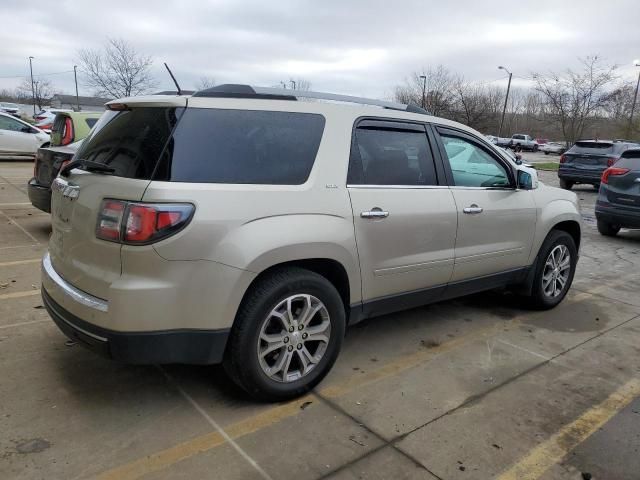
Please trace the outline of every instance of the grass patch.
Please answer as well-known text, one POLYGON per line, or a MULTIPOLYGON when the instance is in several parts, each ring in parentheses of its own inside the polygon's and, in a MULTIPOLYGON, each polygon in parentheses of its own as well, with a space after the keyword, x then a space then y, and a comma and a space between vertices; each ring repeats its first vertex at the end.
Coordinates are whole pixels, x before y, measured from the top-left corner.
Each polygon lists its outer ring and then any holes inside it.
POLYGON ((557 171, 559 168, 559 163, 553 162, 541 162, 539 163, 532 163, 532 164, 536 169, 540 170, 557 171))

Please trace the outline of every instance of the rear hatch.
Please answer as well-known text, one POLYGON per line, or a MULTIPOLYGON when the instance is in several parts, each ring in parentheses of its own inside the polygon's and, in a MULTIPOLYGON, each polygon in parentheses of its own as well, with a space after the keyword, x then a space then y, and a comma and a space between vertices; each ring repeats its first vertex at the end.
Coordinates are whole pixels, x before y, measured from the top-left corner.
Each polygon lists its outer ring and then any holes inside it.
POLYGON ((570 168, 595 175, 599 175, 605 169, 614 163, 619 154, 619 150, 618 145, 610 141, 578 141, 572 148, 563 155, 562 162, 562 168, 570 168))
MULTIPOLYGON (((71 170, 67 177, 58 176, 52 186, 52 233, 49 246, 49 251, 54 269, 67 281, 76 287, 99 298, 106 298, 109 285, 121 275, 121 244, 96 238, 96 225, 102 202, 105 198, 135 201, 141 200, 179 116, 186 105, 185 97, 153 98, 150 102, 139 101, 128 104, 125 109, 106 112, 100 119, 89 137, 85 140, 74 158, 100 163, 114 169, 113 173, 92 172, 82 167, 71 170)), ((122 108, 118 105, 112 108, 122 108)))
POLYGON ((627 209, 631 211, 640 211, 640 150, 626 152, 615 165, 616 169, 623 169, 628 171, 626 173, 608 176, 607 183, 605 191, 608 202, 618 208, 627 209))

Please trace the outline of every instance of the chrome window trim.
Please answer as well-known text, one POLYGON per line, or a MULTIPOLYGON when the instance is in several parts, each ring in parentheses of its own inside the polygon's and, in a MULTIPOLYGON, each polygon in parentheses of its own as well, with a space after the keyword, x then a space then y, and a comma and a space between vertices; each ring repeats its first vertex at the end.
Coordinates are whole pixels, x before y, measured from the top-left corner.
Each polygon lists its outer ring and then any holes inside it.
POLYGON ((382 189, 447 189, 450 187, 446 185, 427 185, 423 186, 417 185, 388 185, 366 184, 347 184, 347 188, 361 189, 365 188, 382 189))
POLYGON ((108 302, 104 300, 89 294, 78 289, 63 279, 55 270, 52 265, 49 252, 47 252, 43 258, 42 263, 42 267, 47 276, 66 294, 78 303, 102 312, 108 312, 108 302))

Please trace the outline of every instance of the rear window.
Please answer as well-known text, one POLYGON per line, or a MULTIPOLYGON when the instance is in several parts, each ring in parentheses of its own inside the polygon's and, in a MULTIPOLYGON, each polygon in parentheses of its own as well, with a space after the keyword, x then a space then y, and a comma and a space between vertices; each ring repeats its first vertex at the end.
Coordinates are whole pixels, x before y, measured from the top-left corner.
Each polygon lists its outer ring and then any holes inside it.
POLYGON ((108 111, 103 114, 97 123, 93 132, 83 143, 75 158, 89 160, 107 165, 115 169, 114 175, 134 179, 151 179, 159 159, 175 125, 179 114, 183 109, 156 107, 154 108, 136 108, 124 111, 108 111))
POLYGON ((316 114, 283 112, 210 109, 194 109, 186 110, 180 121, 159 167, 155 179, 180 182, 295 185, 304 183, 308 178, 316 156, 323 133, 325 121, 323 116, 316 114))
POLYGON ((614 153, 614 144, 611 142, 579 141, 578 140, 568 153, 586 153, 603 154, 614 153))
POLYGON ((616 167, 627 168, 634 170, 640 171, 640 148, 635 150, 629 150, 623 153, 619 160, 615 164, 616 167))

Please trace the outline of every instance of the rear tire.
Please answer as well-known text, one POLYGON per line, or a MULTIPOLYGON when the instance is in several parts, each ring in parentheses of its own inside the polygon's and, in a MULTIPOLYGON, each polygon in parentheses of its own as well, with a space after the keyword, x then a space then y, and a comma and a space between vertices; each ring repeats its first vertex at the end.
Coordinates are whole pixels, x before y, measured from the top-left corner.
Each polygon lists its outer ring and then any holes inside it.
POLYGON ((297 267, 287 267, 274 270, 256 283, 246 295, 238 311, 228 344, 223 367, 232 380, 253 397, 262 401, 281 401, 303 395, 320 382, 333 366, 341 347, 345 331, 346 321, 345 307, 337 290, 326 278, 316 273, 297 267), (318 308, 305 323, 305 313, 312 313, 318 308), (313 340, 318 336, 324 340, 313 340))
POLYGON ((554 308, 564 299, 572 283, 577 263, 577 249, 573 237, 564 231, 552 230, 543 243, 536 260, 534 278, 529 302, 531 307, 542 310, 554 308))
POLYGON ((620 230, 620 226, 609 223, 602 220, 597 220, 597 228, 600 234, 604 236, 610 236, 612 237, 617 235, 620 230))
POLYGON ((549 152, 547 151, 544 152, 545 155, 549 155, 549 152))
POLYGON ((560 178, 559 181, 560 186, 562 189, 569 190, 573 187, 574 183, 574 182, 566 180, 562 178, 560 178))

